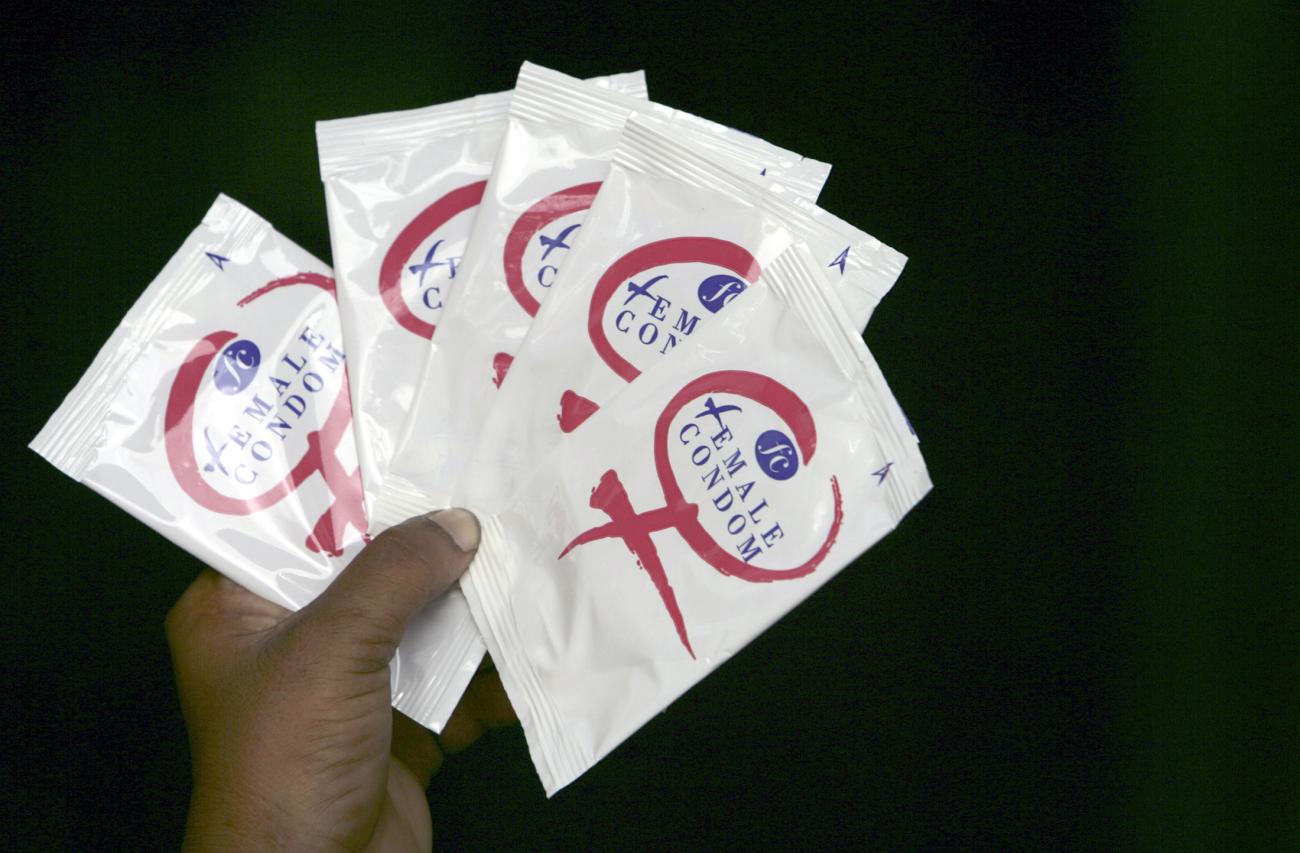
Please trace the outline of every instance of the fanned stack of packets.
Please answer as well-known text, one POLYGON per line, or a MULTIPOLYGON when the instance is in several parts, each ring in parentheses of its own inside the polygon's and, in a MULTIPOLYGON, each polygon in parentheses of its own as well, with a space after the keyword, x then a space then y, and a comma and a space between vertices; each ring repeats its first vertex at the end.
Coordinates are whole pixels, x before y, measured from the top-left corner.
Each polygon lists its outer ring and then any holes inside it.
POLYGON ((931 487, 916 439, 860 335, 873 310, 901 274, 904 256, 814 205, 830 167, 735 130, 649 101, 641 72, 584 81, 525 63, 514 90, 423 109, 322 122, 316 127, 335 266, 333 271, 223 195, 131 310, 32 446, 46 458, 252 591, 294 609, 320 593, 372 535, 410 516, 450 505, 468 506, 482 520, 482 546, 459 591, 440 600, 408 629, 394 668, 394 705, 439 731, 487 650, 496 662, 548 795, 563 787, 892 529, 931 487))

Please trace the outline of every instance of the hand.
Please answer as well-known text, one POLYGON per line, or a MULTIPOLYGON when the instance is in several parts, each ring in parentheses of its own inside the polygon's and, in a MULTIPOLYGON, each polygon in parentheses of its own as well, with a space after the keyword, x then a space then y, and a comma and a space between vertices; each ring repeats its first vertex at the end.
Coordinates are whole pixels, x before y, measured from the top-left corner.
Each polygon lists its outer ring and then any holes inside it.
POLYGON ((447 510, 409 520, 378 535, 316 600, 295 614, 264 600, 208 569, 187 589, 167 617, 166 628, 193 758, 194 788, 186 830, 185 849, 430 850, 432 822, 424 789, 448 752, 465 748, 486 729, 515 721, 495 671, 479 671, 440 739, 391 708, 389 664, 408 620, 453 584, 471 562, 479 541, 478 521, 464 510, 447 510))

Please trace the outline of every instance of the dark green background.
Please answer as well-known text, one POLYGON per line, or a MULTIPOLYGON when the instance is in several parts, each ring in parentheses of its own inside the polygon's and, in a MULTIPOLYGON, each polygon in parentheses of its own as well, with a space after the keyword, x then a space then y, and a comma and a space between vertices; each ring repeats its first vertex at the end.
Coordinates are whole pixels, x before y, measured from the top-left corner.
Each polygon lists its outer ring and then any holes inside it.
POLYGON ((131 11, 49 7, 8 19, 3 30, 4 281, 9 462, 5 470, 5 848, 173 848, 181 835, 188 785, 187 753, 160 625, 165 611, 200 567, 193 559, 23 449, 142 290, 222 190, 246 203, 318 257, 331 256, 312 133, 314 120, 419 106, 507 88, 525 57, 579 76, 645 67, 654 99, 742 128, 835 165, 821 203, 912 258, 865 336, 920 434, 936 488, 894 534, 558 797, 544 800, 518 729, 495 735, 448 763, 430 791, 438 837, 448 846, 825 845, 1219 849, 1299 847, 1296 489, 1295 6, 1158 4, 1094 13, 1092 3, 972 8, 942 3, 710 9, 688 4, 617 15, 602 4, 433 4, 397 11, 239 4, 139 4, 131 11))

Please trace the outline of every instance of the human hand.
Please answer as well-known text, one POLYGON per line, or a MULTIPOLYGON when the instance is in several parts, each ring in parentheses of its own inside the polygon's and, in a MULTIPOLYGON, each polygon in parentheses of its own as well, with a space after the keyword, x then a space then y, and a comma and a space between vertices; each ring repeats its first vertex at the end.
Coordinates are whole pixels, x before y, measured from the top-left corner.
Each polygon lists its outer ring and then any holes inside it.
POLYGON ((256 596, 210 569, 201 574, 167 615, 166 629, 193 757, 194 787, 186 830, 185 849, 429 850, 433 833, 425 788, 447 753, 465 748, 486 729, 516 720, 494 671, 480 670, 439 738, 391 708, 389 665, 408 620, 453 584, 471 562, 479 541, 478 521, 464 510, 447 510, 409 520, 378 535, 316 600, 295 614, 256 596))

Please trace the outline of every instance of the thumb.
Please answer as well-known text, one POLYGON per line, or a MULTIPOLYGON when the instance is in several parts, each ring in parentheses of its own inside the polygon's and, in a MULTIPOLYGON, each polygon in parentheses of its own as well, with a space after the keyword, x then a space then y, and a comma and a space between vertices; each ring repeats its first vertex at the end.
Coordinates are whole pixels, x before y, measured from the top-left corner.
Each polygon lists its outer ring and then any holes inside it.
POLYGON ((464 509, 447 509, 412 518, 382 532, 359 553, 327 589, 294 616, 320 630, 310 632, 331 653, 351 662, 360 671, 371 672, 385 668, 391 661, 408 621, 418 612, 449 589, 470 565, 479 543, 480 529, 477 519, 464 509))

